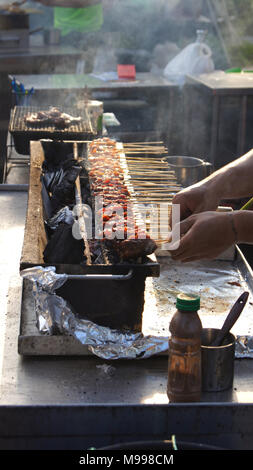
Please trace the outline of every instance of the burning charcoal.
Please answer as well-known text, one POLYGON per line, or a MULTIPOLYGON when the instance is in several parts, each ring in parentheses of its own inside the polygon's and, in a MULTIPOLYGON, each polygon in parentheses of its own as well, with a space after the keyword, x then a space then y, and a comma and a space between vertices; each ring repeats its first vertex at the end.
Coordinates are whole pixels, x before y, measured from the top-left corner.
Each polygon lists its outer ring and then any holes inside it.
POLYGON ((43 177, 43 181, 46 189, 51 196, 50 200, 52 208, 52 215, 53 215, 62 208, 67 205, 73 204, 74 200, 74 187, 76 179, 79 174, 81 170, 81 166, 76 165, 76 160, 70 159, 64 161, 61 168, 54 170, 48 171, 44 171, 43 177))
POLYGON ((60 170, 54 171, 46 171, 43 175, 43 182, 48 192, 48 193, 52 193, 53 188, 57 186, 62 180, 64 176, 64 172, 62 168, 58 169, 60 170))
POLYGON ((66 205, 72 204, 74 200, 74 187, 76 179, 80 172, 81 167, 77 166, 73 166, 65 171, 61 181, 53 188, 52 192, 52 196, 51 200, 53 213, 57 212, 59 210, 66 205))
POLYGON ((79 264, 83 259, 84 248, 84 244, 82 240, 77 240, 73 237, 72 232, 72 226, 65 223, 61 223, 58 227, 55 232, 52 236, 47 245, 44 251, 44 259, 45 263, 52 264, 79 264))
POLYGON ((152 239, 146 238, 148 239, 128 239, 119 241, 115 240, 107 240, 107 246, 110 244, 113 248, 118 254, 118 255, 122 260, 135 259, 139 257, 145 256, 153 253, 157 247, 155 243, 152 239))
POLYGON ((69 160, 73 159, 73 148, 72 144, 68 144, 60 141, 54 141, 46 139, 42 139, 41 141, 44 153, 45 159, 43 163, 43 170, 46 171, 50 170, 54 170, 62 165, 65 160, 69 160))

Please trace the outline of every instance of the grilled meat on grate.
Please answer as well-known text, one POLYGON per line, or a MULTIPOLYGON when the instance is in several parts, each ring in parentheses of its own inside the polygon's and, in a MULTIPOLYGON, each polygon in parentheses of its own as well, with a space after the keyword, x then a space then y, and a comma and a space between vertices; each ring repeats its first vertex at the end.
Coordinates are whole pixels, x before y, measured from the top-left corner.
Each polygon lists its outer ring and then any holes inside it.
POLYGON ((51 125, 58 129, 64 129, 69 127, 73 125, 79 124, 82 120, 81 116, 75 117, 69 114, 62 112, 56 107, 52 107, 47 111, 42 111, 34 112, 27 114, 24 118, 26 125, 31 126, 35 126, 40 125, 42 126, 51 125))

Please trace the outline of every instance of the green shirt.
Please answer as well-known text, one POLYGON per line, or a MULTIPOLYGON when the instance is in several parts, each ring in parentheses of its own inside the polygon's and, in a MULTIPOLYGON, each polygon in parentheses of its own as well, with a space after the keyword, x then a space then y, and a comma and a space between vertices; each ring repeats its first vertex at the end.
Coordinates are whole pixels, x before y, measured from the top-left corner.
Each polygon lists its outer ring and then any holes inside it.
POLYGON ((91 32, 96 31, 100 29, 103 23, 103 9, 102 4, 103 3, 95 5, 82 8, 76 8, 54 7, 54 24, 55 28, 61 29, 62 37, 73 31, 82 32, 91 32))

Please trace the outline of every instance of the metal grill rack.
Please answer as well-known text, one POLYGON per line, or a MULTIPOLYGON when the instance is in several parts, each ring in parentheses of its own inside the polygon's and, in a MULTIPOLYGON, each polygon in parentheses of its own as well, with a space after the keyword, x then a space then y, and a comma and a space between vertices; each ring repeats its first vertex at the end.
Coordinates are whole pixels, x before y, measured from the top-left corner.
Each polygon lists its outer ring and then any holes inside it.
MULTIPOLYGON (((22 155, 30 155, 30 140, 34 141, 42 139, 51 139, 60 140, 67 139, 73 141, 83 139, 91 139, 95 137, 95 132, 88 114, 87 110, 84 108, 81 115, 82 119, 79 123, 71 125, 63 129, 59 129, 52 125, 46 124, 40 124, 40 123, 28 126, 25 119, 28 114, 43 111, 48 111, 50 107, 39 108, 37 107, 30 107, 16 106, 11 112, 9 127, 9 131, 12 136, 14 145, 17 152, 22 155)), ((81 114, 74 109, 61 109, 61 107, 57 106, 58 110, 74 116, 80 115, 81 114)))

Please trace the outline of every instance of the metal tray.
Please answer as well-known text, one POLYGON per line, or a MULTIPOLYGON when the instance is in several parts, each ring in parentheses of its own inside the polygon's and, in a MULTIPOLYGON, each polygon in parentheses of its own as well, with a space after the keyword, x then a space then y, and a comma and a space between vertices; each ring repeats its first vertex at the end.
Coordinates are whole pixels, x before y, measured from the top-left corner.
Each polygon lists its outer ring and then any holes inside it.
MULTIPOLYGON (((159 278, 146 278, 145 299, 142 324, 142 331, 144 336, 158 336, 167 341, 170 320, 175 310, 175 301, 178 290, 193 290, 199 292, 201 297, 201 306, 200 315, 203 327, 221 327, 230 308, 244 290, 248 290, 250 294, 248 302, 243 312, 231 331, 238 337, 239 345, 241 338, 253 338, 253 273, 240 249, 236 247, 236 258, 233 262, 221 260, 191 263, 187 266, 176 263, 167 257, 160 259, 161 265, 161 274, 159 278)), ((92 355, 87 346, 70 335, 46 335, 39 332, 36 325, 36 315, 31 283, 24 279, 20 327, 18 342, 18 352, 23 355, 61 355, 65 356, 78 355, 92 355)), ((253 350, 238 351, 238 357, 253 357, 253 350)))
MULTIPOLYGON (((20 154, 25 155, 30 155, 30 141, 37 141, 42 139, 67 140, 73 141, 84 140, 91 140, 95 135, 88 116, 89 115, 83 116, 84 120, 82 123, 68 127, 70 128, 58 129, 53 126, 45 125, 31 127, 26 125, 24 119, 27 114, 40 111, 47 111, 50 106, 41 108, 35 107, 16 106, 11 112, 9 131, 11 133, 16 151, 20 154)), ((57 106, 57 109, 75 115, 78 113, 74 110, 64 110, 57 106)))

